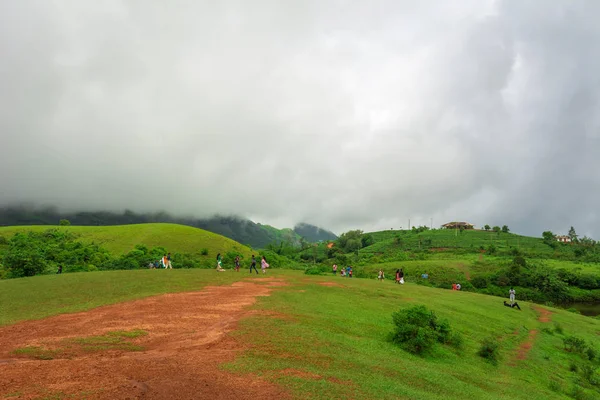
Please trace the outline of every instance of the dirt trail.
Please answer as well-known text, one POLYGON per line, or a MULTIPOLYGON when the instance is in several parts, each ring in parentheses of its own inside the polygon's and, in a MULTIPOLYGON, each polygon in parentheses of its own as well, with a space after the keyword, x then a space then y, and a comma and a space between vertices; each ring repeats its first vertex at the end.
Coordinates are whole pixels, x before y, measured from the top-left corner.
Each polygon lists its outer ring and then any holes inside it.
POLYGON ((87 312, 61 315, 42 320, 25 322, 0 329, 0 398, 11 396, 22 399, 32 399, 42 397, 102 399, 258 399, 280 399, 288 397, 283 389, 251 375, 239 376, 219 370, 219 364, 233 360, 238 352, 244 349, 243 344, 225 334, 235 329, 237 321, 249 312, 248 307, 254 303, 258 296, 268 296, 274 287, 286 285, 281 279, 257 278, 253 281, 237 282, 230 286, 208 287, 198 292, 162 295, 131 302, 102 307, 87 312), (140 329, 147 331, 148 335, 130 340, 135 344, 143 347, 143 351, 105 350, 90 352, 82 351, 78 354, 51 360, 18 359, 11 351, 28 346, 57 347, 67 339, 101 335, 111 331, 140 329))
MULTIPOLYGON (((539 331, 535 329, 529 331, 527 339, 522 343, 520 345, 516 352, 514 359, 517 360, 525 360, 529 352, 533 346, 535 342, 536 337, 539 331)), ((536 306, 531 307, 539 314, 538 318, 538 322, 543 323, 547 323, 551 322, 551 318, 552 312, 544 308, 536 306)), ((514 361, 508 365, 515 366, 514 361)), ((518 330, 516 333, 518 334, 518 330)))

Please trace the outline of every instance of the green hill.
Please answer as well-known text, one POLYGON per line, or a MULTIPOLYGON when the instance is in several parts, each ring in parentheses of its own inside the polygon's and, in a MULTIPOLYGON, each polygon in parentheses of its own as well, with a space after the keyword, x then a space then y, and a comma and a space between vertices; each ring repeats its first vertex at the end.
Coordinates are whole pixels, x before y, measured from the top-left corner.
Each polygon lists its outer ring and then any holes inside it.
POLYGON ((142 244, 150 247, 163 247, 167 251, 173 253, 188 253, 193 254, 198 253, 203 249, 208 249, 208 256, 215 256, 219 252, 224 254, 230 251, 240 252, 246 258, 251 258, 251 249, 226 237, 200 229, 181 225, 160 223, 113 226, 47 226, 30 226, 0 227, 0 235, 7 239, 16 233, 29 231, 42 232, 49 229, 56 228, 77 234, 82 242, 95 242, 116 255, 122 255, 134 249, 135 245, 142 244))

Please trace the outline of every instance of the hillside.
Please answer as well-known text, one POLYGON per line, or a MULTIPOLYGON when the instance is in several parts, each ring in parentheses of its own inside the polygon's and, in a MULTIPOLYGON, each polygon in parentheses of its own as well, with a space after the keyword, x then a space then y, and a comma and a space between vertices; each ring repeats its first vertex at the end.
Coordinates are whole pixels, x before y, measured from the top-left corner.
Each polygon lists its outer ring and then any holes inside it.
POLYGON ((16 391, 32 396, 40 392, 48 396, 76 397, 81 387, 62 386, 58 393, 48 372, 59 366, 75 380, 91 393, 100 387, 108 393, 112 390, 135 390, 121 382, 142 381, 153 355, 174 344, 186 351, 168 352, 170 356, 192 358, 195 362, 188 363, 182 358, 169 359, 178 369, 165 369, 152 377, 146 389, 150 398, 159 387, 157 379, 167 379, 183 390, 189 389, 195 380, 188 378, 187 365, 202 379, 214 379, 214 375, 205 378, 202 372, 210 356, 219 357, 219 369, 228 375, 219 375, 222 391, 228 390, 240 379, 253 379, 249 386, 264 385, 263 379, 282 388, 293 398, 444 399, 594 399, 600 396, 597 338, 600 333, 600 321, 561 310, 519 301, 521 311, 504 307, 500 298, 472 293, 437 289, 410 283, 400 286, 390 282, 334 277, 313 277, 294 271, 274 270, 266 278, 232 273, 220 274, 206 270, 176 270, 167 272, 143 270, 45 276, 0 282, 0 325, 7 325, 0 332, 0 343, 5 340, 4 359, 24 358, 39 371, 35 385, 25 379, 14 379, 20 386, 2 386, 2 380, 15 374, 14 368, 24 368, 22 363, 0 365, 0 398, 16 391), (69 316, 69 321, 79 321, 79 343, 103 340, 110 335, 140 332, 135 349, 109 353, 111 344, 79 354, 63 346, 71 332, 49 318, 30 324, 37 329, 24 330, 13 324, 18 321, 41 318, 164 293, 196 290, 211 285, 211 290, 148 299, 144 306, 187 300, 190 308, 203 304, 198 299, 210 299, 211 304, 229 302, 237 289, 239 299, 257 296, 251 312, 229 311, 227 307, 213 307, 211 313, 232 323, 236 330, 221 328, 212 336, 224 338, 206 346, 197 346, 191 337, 206 338, 205 324, 189 329, 190 314, 166 324, 149 323, 163 318, 151 306, 142 314, 128 303, 116 304, 110 310, 69 316), (435 342, 429 350, 418 356, 389 341, 394 328, 392 313, 422 304, 435 313, 439 321, 446 320, 454 341, 446 344, 435 342), (91 359, 110 379, 98 382, 76 372, 77 367, 84 368, 91 359), (113 363, 115 358, 141 367, 123 371, 113 363), (479 351, 492 348, 494 356, 482 357, 479 351), (92 314, 97 328, 86 323, 92 314), (214 285, 228 285, 216 291, 214 285), (575 341, 579 348, 569 347, 575 341))
POLYGON ((242 244, 251 246, 255 248, 263 248, 272 243, 277 243, 283 240, 295 245, 299 244, 300 236, 304 236, 307 241, 314 242, 328 238, 336 239, 334 234, 326 230, 307 224, 298 224, 296 233, 290 229, 280 229, 254 222, 246 218, 235 216, 216 216, 201 219, 195 218, 175 217, 163 212, 153 213, 137 213, 129 210, 119 213, 103 211, 87 212, 60 212, 53 208, 40 208, 22 206, 20 207, 0 207, 0 226, 39 225, 56 225, 62 219, 68 219, 72 226, 104 226, 155 223, 172 223, 200 228, 229 238, 242 244))
POLYGON ((161 223, 153 224, 141 224, 117 226, 70 226, 66 227, 46 226, 30 226, 0 227, 0 235, 7 239, 16 233, 30 231, 41 232, 51 228, 58 228, 78 235, 83 242, 95 242, 116 255, 122 255, 134 249, 135 245, 142 244, 151 247, 163 247, 170 253, 198 253, 203 249, 208 249, 209 255, 214 256, 219 252, 223 254, 229 251, 237 251, 243 254, 246 259, 251 256, 251 249, 228 238, 200 229, 181 225, 161 223))

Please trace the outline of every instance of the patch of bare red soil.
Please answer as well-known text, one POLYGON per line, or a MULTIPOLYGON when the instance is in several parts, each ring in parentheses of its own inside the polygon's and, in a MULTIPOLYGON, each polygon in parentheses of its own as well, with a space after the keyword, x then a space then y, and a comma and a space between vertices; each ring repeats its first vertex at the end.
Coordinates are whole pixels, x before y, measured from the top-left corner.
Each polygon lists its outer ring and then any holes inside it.
POLYGON ((551 318, 552 312, 546 309, 541 307, 533 306, 534 310, 539 313, 538 321, 543 323, 547 323, 551 321, 551 318))
POLYGON ((530 330, 529 333, 527 340, 520 345, 517 351, 516 359, 519 360, 525 360, 535 341, 536 335, 537 337, 538 331, 536 330, 530 330))
POLYGON ((0 329, 0 399, 9 395, 24 399, 60 396, 71 398, 104 399, 279 399, 290 397, 283 389, 252 375, 234 375, 219 369, 220 364, 233 360, 238 352, 244 350, 243 345, 226 334, 235 328, 238 320, 247 314, 247 308, 255 302, 258 296, 268 296, 272 289, 270 283, 282 284, 264 277, 266 285, 249 282, 237 282, 230 286, 210 287, 198 292, 163 295, 99 308, 86 312, 61 315, 42 320, 25 322, 0 329), (40 346, 50 348, 69 339, 101 335, 111 331, 143 329, 148 335, 132 339, 133 343, 143 347, 142 351, 114 350, 87 352, 49 360, 24 359, 15 357, 12 350, 29 346, 40 346))

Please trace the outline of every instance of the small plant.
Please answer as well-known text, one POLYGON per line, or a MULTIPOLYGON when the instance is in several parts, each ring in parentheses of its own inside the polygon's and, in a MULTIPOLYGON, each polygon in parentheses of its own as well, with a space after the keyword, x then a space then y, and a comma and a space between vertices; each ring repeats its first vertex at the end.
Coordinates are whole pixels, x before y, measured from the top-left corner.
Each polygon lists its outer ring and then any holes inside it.
POLYGON ((459 349, 463 348, 464 341, 463 337, 460 333, 456 332, 451 335, 449 344, 453 347, 457 349, 459 349))
POLYGON ((597 359, 598 358, 597 351, 592 345, 590 345, 585 352, 586 357, 587 355, 588 360, 593 361, 597 359))
POLYGON ((202 248, 200 254, 203 256, 207 256, 209 252, 207 248, 202 248))
POLYGON ((583 353, 586 349, 586 345, 585 340, 576 336, 569 336, 565 338, 563 338, 564 349, 569 352, 583 353))
POLYGON ((499 356, 498 351, 498 345, 493 338, 489 338, 484 340, 479 351, 478 350, 478 355, 487 360, 494 365, 497 365, 499 356))
POLYGON ((566 311, 577 314, 581 314, 580 311, 574 308, 568 308, 566 311))
POLYGON ((543 355, 544 360, 550 360, 550 355, 546 353, 543 355))
POLYGON ((541 331, 546 334, 552 335, 554 334, 554 330, 550 328, 546 327, 544 327, 541 331))
POLYGON ((554 325, 554 332, 561 335, 565 332, 564 331, 562 327, 559 323, 555 322, 554 325))
POLYGON ((559 382, 556 378, 557 377, 553 377, 550 381, 549 386, 550 389, 555 392, 560 393, 562 390, 561 384, 559 382))
POLYGON ((573 372, 577 372, 579 371, 579 367, 578 366, 575 362, 571 361, 569 367, 569 371, 573 372))

